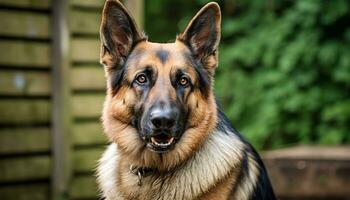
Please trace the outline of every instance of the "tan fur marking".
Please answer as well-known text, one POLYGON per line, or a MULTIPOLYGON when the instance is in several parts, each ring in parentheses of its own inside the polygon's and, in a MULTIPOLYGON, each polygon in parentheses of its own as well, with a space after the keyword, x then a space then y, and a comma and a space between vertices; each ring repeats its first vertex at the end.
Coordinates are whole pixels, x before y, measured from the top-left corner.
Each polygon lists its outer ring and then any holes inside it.
POLYGON ((236 183, 239 170, 240 169, 234 169, 230 176, 213 187, 205 194, 198 199, 203 200, 218 200, 229 199, 229 197, 233 188, 233 187, 236 183))

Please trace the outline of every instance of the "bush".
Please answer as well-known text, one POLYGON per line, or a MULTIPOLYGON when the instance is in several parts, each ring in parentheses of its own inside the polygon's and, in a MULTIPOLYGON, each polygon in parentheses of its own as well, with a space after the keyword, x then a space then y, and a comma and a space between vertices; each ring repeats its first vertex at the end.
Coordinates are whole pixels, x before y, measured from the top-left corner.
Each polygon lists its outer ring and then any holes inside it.
MULTIPOLYGON (((268 0, 264 1, 258 0, 247 1, 241 0, 220 2, 223 11, 222 38, 220 53, 220 63, 216 77, 216 91, 225 113, 237 128, 259 149, 267 149, 302 143, 325 144, 341 144, 350 142, 350 13, 350 2, 345 0, 322 1, 318 0, 311 1, 299 0, 290 1, 268 0)), ((150 30, 152 36, 174 38, 174 32, 166 32, 169 23, 164 23, 169 19, 161 17, 165 13, 169 13, 168 9, 176 9, 174 4, 170 8, 159 2, 158 9, 159 14, 156 18, 151 14, 147 15, 146 23, 151 20, 154 27, 158 24, 157 20, 164 22, 162 27, 158 27, 161 32, 152 33, 153 29, 146 24, 146 31, 150 30)), ((187 9, 178 11, 176 15, 185 16, 178 26, 182 28, 197 9, 207 1, 177 1, 176 6, 187 9)), ((168 16, 172 20, 179 20, 174 17, 168 16)), ((151 3, 146 1, 146 6, 151 3)))

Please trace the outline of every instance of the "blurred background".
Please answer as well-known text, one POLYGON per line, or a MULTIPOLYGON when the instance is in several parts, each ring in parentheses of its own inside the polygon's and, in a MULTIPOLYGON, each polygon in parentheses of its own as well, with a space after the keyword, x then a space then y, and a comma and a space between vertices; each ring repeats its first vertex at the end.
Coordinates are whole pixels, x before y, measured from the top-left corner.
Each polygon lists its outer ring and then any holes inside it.
MULTIPOLYGON (((350 199, 350 6, 350 0, 325 1, 321 0, 223 0, 218 2, 223 10, 222 37, 220 48, 220 61, 215 80, 215 90, 220 105, 233 124, 262 154, 276 192, 280 199, 350 199)), ((98 159, 107 143, 99 121, 105 90, 104 70, 99 64, 99 29, 103 0, 0 0, 0 199, 98 199, 94 171, 98 159)), ((209 0, 123 0, 151 41, 162 42, 171 42, 185 27, 193 15, 209 0)))

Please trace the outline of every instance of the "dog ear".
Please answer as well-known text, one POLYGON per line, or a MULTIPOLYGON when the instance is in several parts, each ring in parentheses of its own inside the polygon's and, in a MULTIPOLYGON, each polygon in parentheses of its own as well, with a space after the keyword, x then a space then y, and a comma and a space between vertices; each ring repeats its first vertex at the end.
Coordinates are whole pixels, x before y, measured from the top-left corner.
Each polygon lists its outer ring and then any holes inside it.
POLYGON ((188 25, 183 33, 178 36, 178 39, 184 42, 188 46, 189 46, 195 58, 197 58, 201 60, 206 68, 213 74, 217 65, 217 51, 220 40, 221 32, 221 13, 219 5, 214 2, 212 2, 205 5, 192 19, 188 25))
POLYGON ((134 20, 123 5, 119 1, 113 0, 107 0, 104 6, 100 31, 101 44, 100 61, 103 65, 109 66, 116 62, 124 61, 132 49, 135 43, 143 39, 138 29, 134 20))

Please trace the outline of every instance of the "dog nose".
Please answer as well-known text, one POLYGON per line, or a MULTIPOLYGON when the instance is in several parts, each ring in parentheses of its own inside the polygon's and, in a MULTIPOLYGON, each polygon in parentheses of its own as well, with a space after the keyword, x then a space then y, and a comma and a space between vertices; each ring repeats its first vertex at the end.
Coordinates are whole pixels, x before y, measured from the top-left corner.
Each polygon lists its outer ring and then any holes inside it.
POLYGON ((150 119, 154 127, 158 129, 168 129, 172 128, 175 124, 175 114, 169 109, 157 109, 153 111, 152 111, 150 115, 151 115, 150 119))

